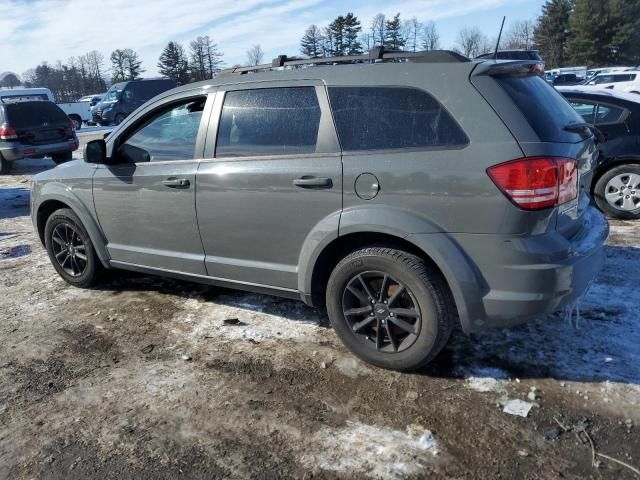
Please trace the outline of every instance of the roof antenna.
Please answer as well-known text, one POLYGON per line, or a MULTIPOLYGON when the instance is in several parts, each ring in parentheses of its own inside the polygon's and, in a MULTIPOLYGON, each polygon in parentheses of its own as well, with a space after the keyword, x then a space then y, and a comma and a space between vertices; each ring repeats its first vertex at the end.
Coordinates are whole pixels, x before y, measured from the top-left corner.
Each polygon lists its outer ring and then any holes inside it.
POLYGON ((496 45, 494 53, 494 60, 497 60, 498 56, 498 51, 502 33, 503 31, 504 24, 506 19, 506 16, 503 16, 503 18, 501 26, 496 45))

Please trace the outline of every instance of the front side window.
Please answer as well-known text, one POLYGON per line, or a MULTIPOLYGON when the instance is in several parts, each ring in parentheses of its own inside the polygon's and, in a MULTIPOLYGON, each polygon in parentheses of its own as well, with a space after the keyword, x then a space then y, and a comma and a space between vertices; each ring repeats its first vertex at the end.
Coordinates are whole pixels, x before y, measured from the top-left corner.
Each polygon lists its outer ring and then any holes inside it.
POLYGON ((216 157, 229 157, 306 154, 315 153, 321 114, 319 104, 314 87, 287 87, 232 91, 226 92, 217 135, 216 157))
POLYGON ((346 151, 385 149, 419 148, 439 146, 462 146, 469 142, 465 134, 442 105, 426 92, 415 88, 387 87, 329 87, 329 97, 342 149, 346 151))
POLYGON ((183 160, 193 159, 195 155, 195 147, 203 109, 206 98, 190 99, 160 110, 144 122, 117 150, 121 160, 133 163, 160 161, 183 160))

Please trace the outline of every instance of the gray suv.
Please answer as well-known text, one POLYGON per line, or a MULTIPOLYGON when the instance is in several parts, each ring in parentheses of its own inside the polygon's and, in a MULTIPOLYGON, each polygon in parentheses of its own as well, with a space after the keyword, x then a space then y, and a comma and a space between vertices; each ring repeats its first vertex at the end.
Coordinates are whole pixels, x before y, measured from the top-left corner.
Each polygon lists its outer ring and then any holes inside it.
POLYGON ((591 203, 589 188, 597 153, 592 133, 569 104, 535 72, 535 61, 470 61, 451 52, 378 53, 367 56, 311 60, 277 58, 272 64, 226 70, 215 79, 180 87, 155 97, 131 115, 107 139, 87 143, 84 161, 72 162, 35 176, 32 195, 32 219, 56 270, 70 284, 87 288, 97 282, 103 269, 125 269, 299 299, 312 306, 325 307, 338 336, 361 359, 384 368, 415 370, 437 356, 458 324, 466 334, 494 326, 507 326, 561 309, 579 299, 601 267, 609 225, 591 203))

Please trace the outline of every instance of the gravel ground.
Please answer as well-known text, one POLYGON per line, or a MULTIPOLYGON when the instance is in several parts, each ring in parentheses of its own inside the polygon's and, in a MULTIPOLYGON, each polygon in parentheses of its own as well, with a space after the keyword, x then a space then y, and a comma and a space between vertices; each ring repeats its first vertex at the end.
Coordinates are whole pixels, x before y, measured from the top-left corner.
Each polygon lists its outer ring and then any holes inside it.
MULTIPOLYGON (((632 479, 640 476, 604 454, 637 469, 640 465, 640 288, 640 222, 613 222, 606 264, 581 305, 580 319, 559 313, 511 330, 491 331, 469 338, 459 333, 432 365, 419 373, 401 374, 368 367, 345 351, 321 313, 298 302, 123 272, 91 291, 68 287, 55 273, 29 222, 29 178, 54 164, 47 159, 18 162, 12 175, 0 177, 0 464, 0 478, 98 478, 137 479, 184 478, 555 478, 632 479), (525 418, 503 411, 514 407, 531 408, 525 418)), ((80 134, 84 141, 101 133, 80 134)))

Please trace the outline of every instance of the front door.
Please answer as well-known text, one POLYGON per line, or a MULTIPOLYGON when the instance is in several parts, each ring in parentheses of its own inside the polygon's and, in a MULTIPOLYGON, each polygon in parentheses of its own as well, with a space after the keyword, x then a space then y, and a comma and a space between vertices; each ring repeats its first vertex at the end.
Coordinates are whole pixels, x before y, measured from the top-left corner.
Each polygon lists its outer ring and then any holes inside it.
POLYGON ((207 96, 190 96, 163 104, 137 120, 118 137, 109 141, 113 144, 110 164, 98 166, 93 179, 94 202, 98 219, 108 242, 107 247, 114 264, 138 265, 163 270, 205 275, 204 254, 198 231, 195 208, 195 177, 204 142, 206 120, 201 123, 207 96))
POLYGON ((324 87, 318 82, 254 83, 219 91, 214 105, 205 155, 197 175, 196 203, 199 226, 206 256, 206 266, 209 276, 247 284, 265 285, 288 290, 298 290, 297 278, 300 253, 305 242, 314 242, 315 235, 337 234, 342 205, 342 162, 324 87))

